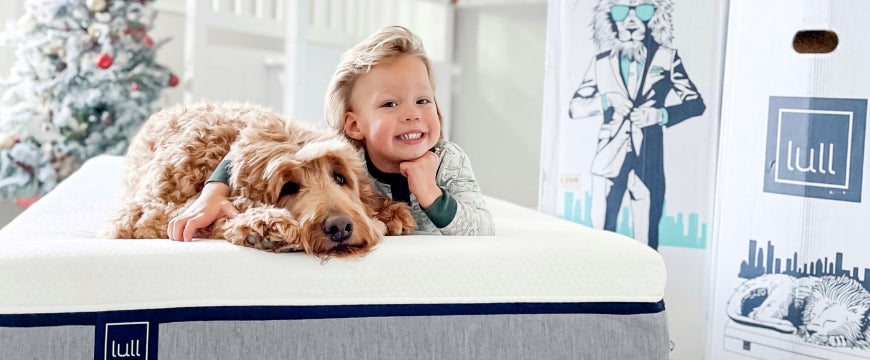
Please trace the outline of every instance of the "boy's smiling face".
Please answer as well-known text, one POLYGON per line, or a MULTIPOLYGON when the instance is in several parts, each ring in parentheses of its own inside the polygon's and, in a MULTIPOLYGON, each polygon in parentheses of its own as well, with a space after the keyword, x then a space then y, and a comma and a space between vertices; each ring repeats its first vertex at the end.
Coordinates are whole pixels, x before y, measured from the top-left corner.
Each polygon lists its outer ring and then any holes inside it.
POLYGON ((386 172, 398 173, 400 162, 418 159, 439 141, 441 130, 433 91, 425 64, 415 56, 404 55, 391 61, 374 66, 357 80, 351 94, 351 110, 345 114, 345 133, 351 138, 362 141, 371 159, 380 170, 386 172))

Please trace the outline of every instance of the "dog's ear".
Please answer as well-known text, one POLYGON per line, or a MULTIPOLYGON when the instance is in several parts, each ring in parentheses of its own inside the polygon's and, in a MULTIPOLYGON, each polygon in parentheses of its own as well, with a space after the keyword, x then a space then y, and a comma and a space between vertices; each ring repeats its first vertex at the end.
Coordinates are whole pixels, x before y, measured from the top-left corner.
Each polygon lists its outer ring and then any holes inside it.
POLYGON ((280 189, 284 182, 284 174, 301 164, 294 156, 300 148, 300 144, 293 140, 294 132, 306 129, 297 129, 298 125, 291 123, 276 115, 264 112, 252 112, 245 115, 246 128, 242 130, 236 142, 232 145, 229 156, 232 160, 230 184, 236 195, 245 197, 255 201, 273 203, 278 193, 275 189, 280 189))

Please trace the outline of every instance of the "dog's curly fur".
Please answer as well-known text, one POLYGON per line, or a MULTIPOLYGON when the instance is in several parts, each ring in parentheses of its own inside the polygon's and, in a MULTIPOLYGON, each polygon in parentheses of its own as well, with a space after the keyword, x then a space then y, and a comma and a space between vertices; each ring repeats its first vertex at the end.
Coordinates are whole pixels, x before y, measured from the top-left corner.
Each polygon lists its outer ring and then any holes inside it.
POLYGON ((204 183, 228 152, 231 159, 230 200, 241 213, 231 219, 219 219, 210 227, 197 231, 196 236, 225 239, 235 244, 273 252, 302 251, 325 258, 332 256, 356 256, 366 254, 383 236, 408 233, 415 227, 409 206, 384 197, 377 192, 356 149, 341 136, 333 132, 317 131, 299 122, 287 121, 273 113, 252 105, 206 103, 192 106, 176 106, 153 115, 142 127, 131 143, 126 158, 121 207, 108 222, 102 235, 117 238, 166 238, 168 222, 190 206, 203 189, 204 183), (336 216, 352 221, 352 233, 347 240, 331 241, 325 222, 336 216), (297 187, 298 191, 282 192, 286 184, 297 187))

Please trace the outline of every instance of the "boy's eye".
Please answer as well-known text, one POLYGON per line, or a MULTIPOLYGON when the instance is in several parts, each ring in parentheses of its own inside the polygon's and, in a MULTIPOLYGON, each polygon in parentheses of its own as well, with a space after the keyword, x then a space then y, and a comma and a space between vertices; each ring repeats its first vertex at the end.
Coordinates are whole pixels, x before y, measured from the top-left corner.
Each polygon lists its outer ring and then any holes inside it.
POLYGON ((417 101, 417 104, 426 105, 424 104, 429 104, 430 102, 430 100, 426 99, 421 99, 417 101))
POLYGON ((280 196, 288 195, 294 195, 298 193, 299 191, 299 184, 295 182, 289 181, 284 184, 281 190, 280 196))
POLYGON ((392 101, 388 101, 383 104, 382 107, 396 107, 397 105, 397 103, 392 101))
POLYGON ((336 173, 335 175, 334 173, 334 178, 337 184, 341 185, 345 185, 346 184, 346 180, 344 176, 340 174, 336 173))

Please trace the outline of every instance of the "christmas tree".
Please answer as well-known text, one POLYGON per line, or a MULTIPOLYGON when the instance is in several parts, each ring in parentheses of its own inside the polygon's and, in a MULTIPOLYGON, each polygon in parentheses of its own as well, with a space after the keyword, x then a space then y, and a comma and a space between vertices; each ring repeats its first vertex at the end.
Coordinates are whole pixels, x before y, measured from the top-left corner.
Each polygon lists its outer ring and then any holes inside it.
POLYGON ((131 137, 152 112, 152 105, 165 86, 175 86, 179 80, 168 69, 155 62, 156 50, 168 40, 154 42, 148 34, 157 13, 150 7, 153 0, 25 0, 26 13, 16 21, 8 24, 5 32, 0 35, 0 42, 16 47, 16 59, 8 78, 0 81, 0 198, 34 199, 49 191, 76 169, 88 158, 101 154, 123 154, 131 137))

